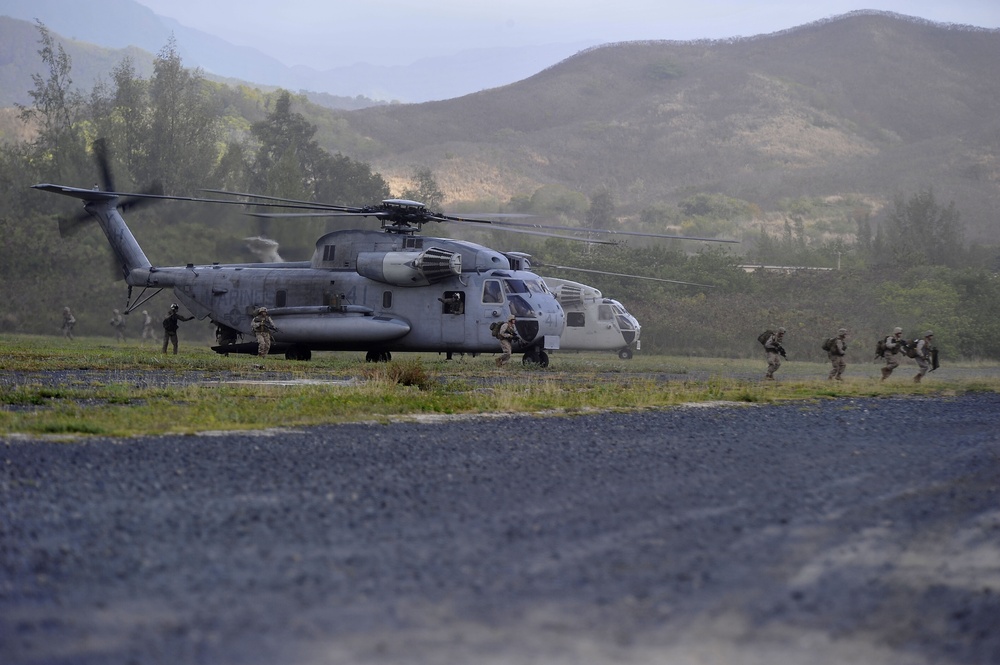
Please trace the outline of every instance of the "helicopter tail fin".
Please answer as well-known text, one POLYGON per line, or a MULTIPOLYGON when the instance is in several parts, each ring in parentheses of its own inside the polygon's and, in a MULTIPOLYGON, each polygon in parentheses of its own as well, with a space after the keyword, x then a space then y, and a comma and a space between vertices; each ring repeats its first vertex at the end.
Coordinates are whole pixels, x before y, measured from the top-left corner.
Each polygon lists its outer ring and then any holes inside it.
POLYGON ((50 184, 39 184, 32 187, 40 190, 80 199, 84 202, 84 209, 98 221, 108 240, 126 282, 131 284, 129 277, 133 271, 138 269, 149 270, 152 266, 125 222, 118 209, 120 202, 120 195, 114 192, 108 192, 95 189, 93 190, 50 184))

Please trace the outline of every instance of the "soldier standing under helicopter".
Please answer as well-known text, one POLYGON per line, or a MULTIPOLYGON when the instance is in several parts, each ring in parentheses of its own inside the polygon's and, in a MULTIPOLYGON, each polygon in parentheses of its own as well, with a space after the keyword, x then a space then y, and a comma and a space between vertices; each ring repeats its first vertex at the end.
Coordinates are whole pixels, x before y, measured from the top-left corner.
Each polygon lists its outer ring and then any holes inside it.
POLYGON ((266 357, 273 341, 272 332, 277 332, 278 330, 274 325, 266 307, 261 306, 258 310, 251 323, 251 331, 255 334, 258 344, 258 356, 262 359, 266 357))
POLYGON ((191 321, 194 317, 185 317, 178 314, 179 306, 175 303, 170 306, 168 316, 163 320, 164 336, 162 351, 164 354, 167 352, 168 342, 172 344, 174 356, 178 353, 178 341, 177 332, 179 325, 179 321, 191 321))

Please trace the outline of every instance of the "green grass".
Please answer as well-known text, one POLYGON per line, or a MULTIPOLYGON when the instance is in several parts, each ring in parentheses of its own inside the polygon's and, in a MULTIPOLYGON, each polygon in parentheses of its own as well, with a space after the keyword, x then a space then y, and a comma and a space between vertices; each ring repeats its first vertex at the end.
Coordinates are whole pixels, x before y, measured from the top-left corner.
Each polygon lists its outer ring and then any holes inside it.
POLYGON ((826 364, 786 362, 774 382, 761 382, 765 361, 637 355, 632 361, 621 361, 613 354, 551 353, 549 368, 525 367, 515 360, 502 370, 495 369, 492 356, 445 358, 436 354, 397 354, 392 363, 365 364, 362 353, 317 353, 309 363, 270 357, 263 363, 249 356, 223 357, 204 347, 189 347, 176 356, 161 354, 158 346, 116 345, 107 339, 85 338, 69 342, 60 338, 0 335, 0 434, 125 436, 145 434, 302 427, 321 424, 366 421, 382 422, 416 416, 509 413, 579 414, 600 410, 629 411, 717 401, 763 405, 784 401, 912 395, 951 395, 971 391, 1000 391, 1000 364, 979 362, 950 364, 931 374, 922 384, 912 384, 914 365, 903 365, 885 384, 878 380, 878 364, 864 363, 849 364, 844 383, 826 382, 826 364), (53 385, 52 372, 73 371, 71 378, 53 385))

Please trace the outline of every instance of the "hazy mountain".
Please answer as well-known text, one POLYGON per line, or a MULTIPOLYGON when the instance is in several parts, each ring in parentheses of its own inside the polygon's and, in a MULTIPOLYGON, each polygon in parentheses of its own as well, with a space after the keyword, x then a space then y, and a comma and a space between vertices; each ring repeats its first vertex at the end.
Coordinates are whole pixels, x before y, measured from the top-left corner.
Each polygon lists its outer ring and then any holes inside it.
MULTIPOLYGON (((130 0, 89 0, 85 2, 68 2, 64 0, 0 0, 0 15, 30 22, 40 19, 52 32, 72 40, 91 43, 111 49, 123 49, 131 46, 155 54, 165 46, 172 34, 185 66, 192 68, 199 67, 209 74, 298 91, 305 90, 347 97, 364 96, 375 100, 413 102, 451 98, 520 80, 586 47, 592 43, 546 45, 527 48, 483 49, 463 52, 454 56, 422 59, 409 66, 391 67, 362 64, 325 69, 319 62, 315 67, 289 67, 255 49, 234 45, 214 36, 186 27, 172 19, 157 15, 144 6, 130 0)), ((9 58, 0 61, 0 70, 11 65, 9 58)), ((0 30, 0 43, 6 41, 6 35, 0 30)), ((10 103, 0 98, 0 104, 10 103)))
POLYGON ((361 146, 351 156, 372 162, 387 178, 405 179, 417 167, 431 167, 448 200, 505 201, 551 183, 589 194, 608 187, 624 213, 678 200, 697 192, 718 192, 769 208, 786 199, 839 196, 883 203, 930 186, 943 204, 954 199, 971 236, 1000 239, 996 212, 1000 206, 1000 31, 937 24, 883 12, 859 12, 763 37, 725 41, 627 43, 590 49, 520 82, 456 99, 415 105, 386 106, 342 113, 344 133, 331 139, 331 146, 361 146))

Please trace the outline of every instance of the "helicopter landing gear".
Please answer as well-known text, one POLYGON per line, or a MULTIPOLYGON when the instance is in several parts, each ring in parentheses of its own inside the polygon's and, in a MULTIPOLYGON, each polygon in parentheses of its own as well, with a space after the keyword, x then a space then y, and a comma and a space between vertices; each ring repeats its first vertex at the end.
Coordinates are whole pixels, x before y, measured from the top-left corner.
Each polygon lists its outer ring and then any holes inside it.
POLYGON ((626 347, 618 350, 618 357, 623 360, 629 360, 633 358, 633 353, 630 347, 626 347))
POLYGON ((526 366, 531 365, 536 365, 542 368, 548 368, 548 356, 544 351, 537 347, 533 347, 522 356, 522 365, 526 366))
POLYGON ((308 347, 295 345, 286 350, 285 354, 285 358, 289 360, 309 361, 311 358, 311 351, 308 347))
POLYGON ((373 362, 387 362, 391 361, 391 353, 387 351, 369 351, 366 355, 366 362, 372 363, 373 362))

